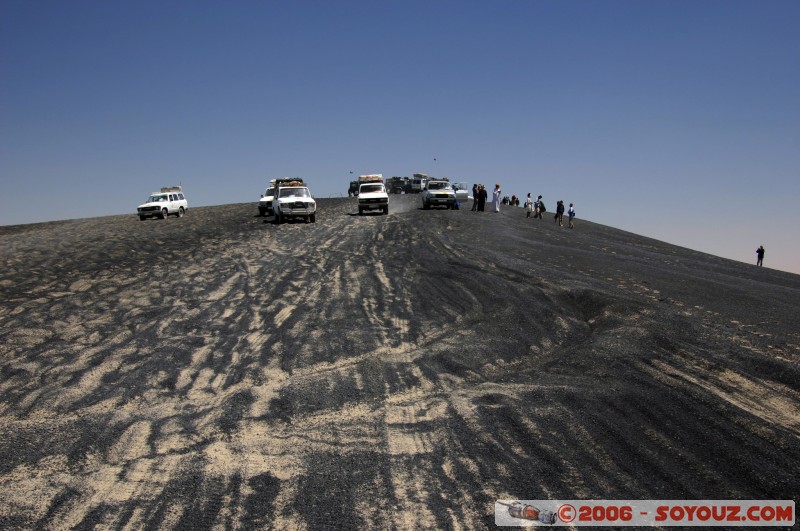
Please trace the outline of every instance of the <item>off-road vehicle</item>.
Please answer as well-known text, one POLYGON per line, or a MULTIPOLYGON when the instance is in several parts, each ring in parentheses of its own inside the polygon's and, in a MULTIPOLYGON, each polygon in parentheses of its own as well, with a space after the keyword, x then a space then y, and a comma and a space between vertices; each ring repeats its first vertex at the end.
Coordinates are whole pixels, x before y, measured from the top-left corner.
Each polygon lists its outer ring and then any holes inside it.
POLYGON ((384 184, 382 180, 379 176, 375 176, 370 179, 361 180, 358 193, 358 205, 359 215, 363 215, 364 211, 375 210, 380 210, 387 216, 389 209, 389 198, 384 184))
POLYGON ((422 194, 422 199, 423 209, 429 209, 433 206, 444 206, 449 209, 454 209, 456 202, 455 193, 449 181, 442 179, 429 180, 422 194))
POLYGON ((272 205, 276 223, 280 224, 290 218, 303 217, 307 222, 316 223, 316 203, 311 194, 310 190, 305 184, 302 179, 276 179, 275 194, 272 205))
POLYGON ((265 192, 261 196, 258 207, 260 216, 272 215, 272 204, 274 199, 275 185, 275 179, 270 180, 269 184, 265 192))
POLYGON ((137 213, 141 221, 151 217, 165 219, 170 215, 174 215, 178 217, 182 217, 188 209, 188 202, 183 194, 181 186, 173 186, 171 187, 162 187, 160 192, 153 192, 144 204, 137 206, 137 213))

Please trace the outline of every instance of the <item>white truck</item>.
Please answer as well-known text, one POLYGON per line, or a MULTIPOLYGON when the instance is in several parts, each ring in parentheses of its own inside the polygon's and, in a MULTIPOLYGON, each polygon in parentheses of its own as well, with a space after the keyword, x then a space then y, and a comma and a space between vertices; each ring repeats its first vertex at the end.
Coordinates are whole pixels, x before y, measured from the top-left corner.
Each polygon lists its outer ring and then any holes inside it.
POLYGON ((371 174, 359 176, 358 205, 359 215, 363 215, 364 211, 378 210, 382 211, 384 215, 388 215, 389 205, 389 198, 383 181, 382 174, 371 174))
POLYGON ((456 205, 456 196, 450 182, 446 179, 431 179, 427 184, 422 193, 422 199, 423 209, 429 209, 433 206, 444 206, 448 209, 455 209, 456 205))
POLYGON ((412 176, 411 189, 411 193, 421 193, 425 188, 429 178, 426 174, 416 173, 412 176))
POLYGON ((312 196, 310 191, 302 179, 296 178, 288 179, 276 179, 275 188, 275 193, 272 205, 272 209, 275 216, 275 223, 280 224, 288 219, 300 217, 311 223, 316 223, 316 203, 312 196))
POLYGON ((160 192, 153 192, 144 204, 137 206, 137 213, 141 221, 150 218, 156 218, 165 219, 170 215, 174 215, 178 217, 182 217, 188 209, 188 203, 180 185, 179 186, 162 187, 160 192))

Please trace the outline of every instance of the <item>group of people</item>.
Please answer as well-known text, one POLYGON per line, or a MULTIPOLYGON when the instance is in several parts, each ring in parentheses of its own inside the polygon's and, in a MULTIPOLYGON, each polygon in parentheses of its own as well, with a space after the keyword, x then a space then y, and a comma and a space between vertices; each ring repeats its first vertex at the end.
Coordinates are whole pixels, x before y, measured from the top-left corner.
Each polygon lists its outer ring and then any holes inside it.
MULTIPOLYGON (((524 206, 527 212, 526 218, 536 218, 543 219, 542 215, 546 210, 541 194, 536 201, 532 200, 531 193, 528 193, 524 206)), ((488 193, 484 184, 474 184, 472 189, 473 193, 473 200, 472 211, 477 211, 481 212, 485 211, 485 205, 488 198, 488 193)), ((495 187, 492 197, 493 212, 500 212, 501 197, 502 193, 499 182, 495 187)), ((556 223, 563 227, 563 219, 565 211, 564 201, 560 199, 557 203, 556 211, 554 219, 556 223)), ((574 204, 570 202, 569 207, 566 211, 568 218, 568 228, 574 229, 574 219, 576 215, 574 204)), ((502 204, 519 205, 519 199, 515 195, 510 199, 506 195, 502 200, 502 204)))
MULTIPOLYGON (((471 210, 474 211, 484 212, 486 202, 488 199, 488 193, 485 186, 482 184, 474 184, 472 189, 473 193, 473 205, 471 210)), ((499 212, 499 206, 501 202, 501 194, 500 185, 496 183, 492 198, 493 212, 499 212)))
MULTIPOLYGON (((543 219, 542 214, 547 211, 541 194, 535 201, 531 198, 531 193, 528 193, 524 205, 527 212, 526 218, 534 218, 543 219)), ((488 193, 484 184, 474 184, 472 189, 473 193, 473 200, 472 211, 477 211, 481 212, 485 211, 485 205, 488 198, 488 193)), ((506 196, 501 200, 502 193, 500 188, 500 184, 496 184, 492 198, 493 212, 500 212, 499 207, 501 203, 505 205, 519 206, 519 199, 515 195, 510 198, 506 196)), ((554 220, 559 226, 563 227, 563 219, 565 211, 564 200, 558 200, 554 220)), ((576 215, 574 204, 570 202, 569 207, 566 211, 568 218, 568 228, 574 229, 574 219, 576 215)), ((762 267, 765 253, 763 245, 756 250, 757 260, 757 265, 762 267)))
MULTIPOLYGON (((542 215, 546 210, 543 200, 542 195, 539 195, 536 201, 533 200, 529 192, 524 205, 527 212, 526 218, 534 218, 543 219, 542 215)), ((563 218, 565 211, 564 200, 558 200, 554 220, 558 225, 563 227, 563 218)), ((570 203, 567 213, 568 217, 568 228, 574 229, 574 219, 576 215, 574 204, 570 203)))

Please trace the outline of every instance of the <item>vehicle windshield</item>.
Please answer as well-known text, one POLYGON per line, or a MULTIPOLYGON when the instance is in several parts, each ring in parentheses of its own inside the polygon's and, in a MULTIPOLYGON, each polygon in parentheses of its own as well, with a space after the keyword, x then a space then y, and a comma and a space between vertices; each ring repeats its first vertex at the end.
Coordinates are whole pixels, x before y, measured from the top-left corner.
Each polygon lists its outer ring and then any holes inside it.
POLYGON ((273 196, 274 194, 275 188, 273 187, 271 187, 266 190, 264 195, 267 196, 273 196))
POLYGON ((376 184, 374 185, 362 185, 360 191, 360 193, 370 193, 383 192, 385 187, 381 184, 376 184))
POLYGON ((428 188, 431 190, 440 190, 447 189, 448 187, 448 183, 444 182, 432 182, 428 184, 428 188))
POLYGON ((158 202, 165 202, 168 200, 166 195, 152 195, 148 198, 147 203, 158 202))
POLYGON ((459 182, 457 183, 453 183, 452 187, 453 187, 454 190, 468 190, 467 183, 463 182, 459 182))
POLYGON ((281 188, 279 193, 279 197, 283 198, 290 197, 311 197, 307 188, 281 188))

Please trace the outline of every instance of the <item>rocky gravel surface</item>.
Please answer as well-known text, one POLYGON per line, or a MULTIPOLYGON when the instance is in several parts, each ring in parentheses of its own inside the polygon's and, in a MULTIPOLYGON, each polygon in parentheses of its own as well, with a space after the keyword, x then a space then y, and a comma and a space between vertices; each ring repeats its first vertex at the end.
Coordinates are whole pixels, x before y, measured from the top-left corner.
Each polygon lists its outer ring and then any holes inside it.
POLYGON ((493 528, 496 499, 795 499, 800 495, 800 277, 699 253, 578 219, 574 231, 545 220, 526 219, 524 209, 505 207, 501 213, 421 209, 418 196, 393 196, 389 215, 357 215, 355 199, 320 199, 317 223, 276 223, 258 215, 255 203, 189 209, 185 218, 139 222, 135 214, 0 228, 0 529, 156 529, 493 528))

